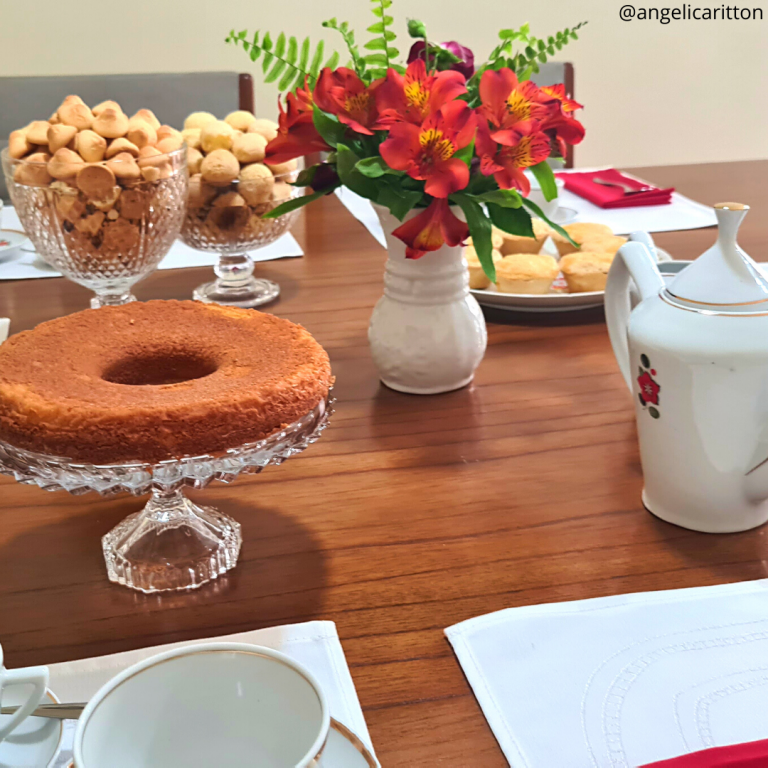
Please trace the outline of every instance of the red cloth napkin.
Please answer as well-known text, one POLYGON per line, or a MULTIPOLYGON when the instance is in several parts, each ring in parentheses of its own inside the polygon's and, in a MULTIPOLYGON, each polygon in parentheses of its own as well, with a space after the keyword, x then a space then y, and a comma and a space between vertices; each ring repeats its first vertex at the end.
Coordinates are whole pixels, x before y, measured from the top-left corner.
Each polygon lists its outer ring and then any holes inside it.
POLYGON ((623 189, 595 184, 593 180, 598 178, 613 182, 619 182, 636 189, 651 185, 626 176, 613 169, 600 171, 568 173, 557 174, 558 178, 563 179, 566 189, 605 209, 655 205, 663 205, 671 203, 671 198, 674 188, 662 189, 655 187, 650 191, 630 195, 626 195, 623 189))
POLYGON ((766 768, 768 764, 768 740, 764 740, 737 745, 711 749, 647 765, 643 768, 766 768))

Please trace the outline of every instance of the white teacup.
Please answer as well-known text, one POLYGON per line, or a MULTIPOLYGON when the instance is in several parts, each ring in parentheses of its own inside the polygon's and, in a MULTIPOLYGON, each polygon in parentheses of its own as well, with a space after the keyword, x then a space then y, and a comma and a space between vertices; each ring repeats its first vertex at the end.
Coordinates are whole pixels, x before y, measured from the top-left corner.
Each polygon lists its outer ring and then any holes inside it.
POLYGON ((0 721, 0 743, 35 710, 44 696, 46 691, 49 675, 47 667, 33 667, 10 670, 5 669, 3 665, 3 651, 0 645, 0 705, 2 702, 4 689, 19 686, 31 686, 32 689, 26 700, 15 713, 6 720, 0 721))
POLYGON ((310 768, 323 751, 331 724, 328 706, 319 684, 307 670, 283 654, 267 648, 233 643, 213 643, 191 646, 157 655, 129 668, 101 688, 79 718, 74 744, 74 764, 79 768, 210 768, 222 766, 229 768, 310 768))

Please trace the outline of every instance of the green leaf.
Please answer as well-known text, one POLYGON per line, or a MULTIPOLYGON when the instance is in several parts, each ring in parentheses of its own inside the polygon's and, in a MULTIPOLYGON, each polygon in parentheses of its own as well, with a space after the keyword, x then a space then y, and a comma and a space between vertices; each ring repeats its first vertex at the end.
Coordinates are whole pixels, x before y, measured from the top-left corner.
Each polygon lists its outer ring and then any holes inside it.
POLYGON ((510 189, 497 189, 475 195, 475 198, 478 202, 491 203, 497 206, 507 208, 520 208, 522 205, 522 200, 520 195, 516 190, 510 189))
POLYGON ((402 221, 406 214, 416 206, 421 201, 423 194, 421 190, 406 190, 401 187, 397 188, 391 185, 399 184, 398 180, 389 177, 390 184, 384 183, 379 187, 377 202, 381 205, 387 207, 390 211, 398 220, 402 221))
POLYGON ((350 148, 340 142, 337 146, 337 172, 342 184, 361 196, 374 201, 378 199, 381 183, 366 177, 357 170, 356 166, 360 159, 350 148))
POLYGON ((533 212, 537 216, 547 223, 551 228, 567 239, 573 245, 578 248, 581 246, 575 241, 572 238, 565 229, 551 221, 543 212, 539 206, 526 198, 522 198, 523 205, 533 212))
POLYGON ((386 51, 387 47, 386 41, 383 37, 379 37, 371 40, 364 44, 364 48, 369 50, 380 51, 386 51))
POLYGON ((388 64, 388 57, 384 54, 379 53, 375 53, 367 56, 365 58, 366 63, 375 65, 377 64, 385 66, 388 64))
POLYGON ((321 68, 324 51, 324 41, 320 40, 317 46, 309 68, 309 73, 312 80, 316 80, 319 74, 321 68))
POLYGON ((333 70, 336 69, 339 63, 340 57, 339 53, 335 50, 324 66, 333 70))
POLYGON ((262 71, 266 74, 275 55, 271 52, 273 45, 269 31, 264 36, 262 43, 262 47, 266 53, 262 65, 262 71))
POLYGON ((298 69, 303 72, 308 72, 307 68, 309 60, 310 48, 310 42, 309 37, 305 37, 301 47, 300 59, 299 60, 298 69))
POLYGON ((514 235, 531 238, 535 237, 532 227, 532 222, 530 214, 522 208, 514 208, 504 207, 488 202, 487 207, 489 215, 493 224, 504 231, 514 235))
POLYGON ((276 42, 275 47, 274 53, 277 58, 283 57, 286 47, 286 39, 285 34, 281 32, 276 42))
POLYGON ((403 176, 404 172, 395 170, 388 166, 382 157, 377 156, 362 159, 355 166, 360 173, 369 178, 379 178, 387 174, 403 176))
POLYGON ((334 187, 307 195, 297 197, 287 201, 266 213, 262 215, 262 219, 270 219, 275 218, 302 207, 333 191, 337 187, 334 187))
POLYGON ((459 205, 464 213, 470 232, 475 250, 485 273, 492 281, 496 283, 496 271, 492 256, 492 221, 487 217, 480 204, 467 194, 461 193, 454 193, 448 199, 459 205))
POLYGON ((297 70, 294 68, 286 65, 286 68, 284 73, 278 84, 278 91, 286 91, 295 81, 297 70))
POLYGON ((346 128, 335 116, 330 115, 315 107, 313 110, 313 122, 318 132, 321 136, 330 146, 335 147, 343 138, 346 128))
MULTIPOLYGON (((377 34, 382 35, 385 31, 385 27, 382 21, 379 21, 368 27, 367 31, 373 34, 377 34)), ((377 9, 373 9, 375 14, 377 9)))
POLYGON ((271 83, 276 81, 287 67, 287 62, 283 59, 277 59, 274 65, 270 71, 265 78, 265 83, 271 83))
POLYGON ((550 166, 545 160, 531 167, 531 171, 538 182, 542 192, 546 201, 551 201, 558 197, 558 190, 554 174, 550 166))
POLYGON ((469 167, 470 167, 474 152, 475 143, 474 138, 470 144, 454 153, 455 157, 461 160, 469 167))

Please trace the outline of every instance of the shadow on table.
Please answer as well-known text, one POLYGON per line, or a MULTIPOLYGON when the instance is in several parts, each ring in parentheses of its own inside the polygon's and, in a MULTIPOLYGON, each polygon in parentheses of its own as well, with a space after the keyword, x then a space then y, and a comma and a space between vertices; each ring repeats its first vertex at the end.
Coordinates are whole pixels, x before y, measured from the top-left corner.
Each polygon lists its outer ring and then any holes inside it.
MULTIPOLYGON (((51 641, 67 658, 66 646, 77 645, 79 656, 114 652, 132 648, 213 636, 318 618, 323 609, 327 571, 326 556, 311 530, 296 517, 247 501, 249 484, 256 498, 258 485, 245 481, 246 498, 228 499, 229 488, 213 487, 190 495, 198 503, 215 507, 241 522, 244 541, 237 568, 196 590, 146 595, 108 581, 99 538, 127 515, 141 508, 147 498, 120 497, 79 508, 71 517, 30 528, 0 547, 0 602, 3 627, 10 631, 6 641, 12 648, 18 641, 14 633, 29 637, 29 633, 56 631, 56 639, 51 641)), ((15 650, 23 656, 23 647, 15 650)))
POLYGON ((536 327, 555 327, 600 324, 605 324, 605 317, 603 307, 565 312, 518 312, 494 307, 482 306, 482 310, 487 323, 536 327))

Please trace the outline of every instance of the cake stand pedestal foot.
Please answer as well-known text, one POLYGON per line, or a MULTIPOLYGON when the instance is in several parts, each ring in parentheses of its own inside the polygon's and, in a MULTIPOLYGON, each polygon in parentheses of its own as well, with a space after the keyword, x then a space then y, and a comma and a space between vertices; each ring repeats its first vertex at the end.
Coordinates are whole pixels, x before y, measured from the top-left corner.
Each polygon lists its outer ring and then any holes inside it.
POLYGON ((217 276, 217 280, 198 286, 193 293, 193 299, 207 303, 213 303, 242 308, 251 308, 263 305, 275 300, 280 295, 280 288, 278 284, 270 280, 253 277, 254 263, 248 254, 226 255, 222 254, 214 271, 217 276))
POLYGON ((146 593, 165 591, 194 589, 235 567, 242 542, 241 528, 237 522, 213 508, 195 505, 179 491, 165 491, 153 490, 151 499, 142 510, 129 516, 101 539, 109 580, 146 593))

